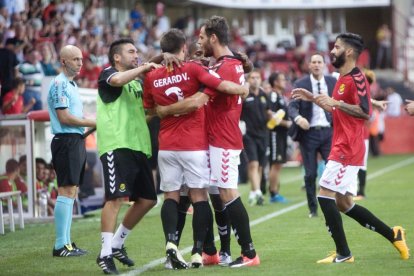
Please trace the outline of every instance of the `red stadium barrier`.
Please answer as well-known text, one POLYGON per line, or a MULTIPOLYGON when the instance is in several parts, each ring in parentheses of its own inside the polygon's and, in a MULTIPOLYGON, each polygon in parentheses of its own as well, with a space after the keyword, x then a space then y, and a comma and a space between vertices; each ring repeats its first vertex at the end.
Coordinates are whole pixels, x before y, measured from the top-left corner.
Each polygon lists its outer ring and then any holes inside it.
POLYGON ((402 116, 394 118, 385 118, 385 132, 384 139, 380 144, 382 154, 399 154, 414 153, 414 139, 413 135, 414 131, 414 117, 411 117, 404 114, 402 116))
POLYGON ((27 118, 31 120, 38 121, 50 121, 50 117, 48 111, 46 110, 40 110, 36 111, 32 111, 27 114, 27 118))

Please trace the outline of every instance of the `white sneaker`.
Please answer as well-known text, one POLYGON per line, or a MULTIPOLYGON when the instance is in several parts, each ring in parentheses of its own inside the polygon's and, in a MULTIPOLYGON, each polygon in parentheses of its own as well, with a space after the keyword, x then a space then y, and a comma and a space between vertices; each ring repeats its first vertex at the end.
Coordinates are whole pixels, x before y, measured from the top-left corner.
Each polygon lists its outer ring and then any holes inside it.
POLYGON ((203 265, 202 256, 200 254, 196 253, 191 256, 191 267, 194 268, 198 268, 203 267, 203 265))
POLYGON ((255 192, 254 191, 250 191, 249 195, 248 202, 250 206, 256 205, 257 201, 257 197, 255 192))
POLYGON ((221 252, 220 250, 219 255, 219 265, 224 266, 228 266, 232 261, 232 259, 231 255, 230 255, 226 252, 221 252))
POLYGON ((169 256, 167 256, 164 264, 164 268, 167 269, 172 270, 175 268, 173 268, 171 260, 169 256))
POLYGON ((188 269, 188 266, 186 262, 182 256, 180 252, 175 244, 171 242, 167 242, 166 247, 166 254, 169 258, 171 262, 173 269, 188 269))

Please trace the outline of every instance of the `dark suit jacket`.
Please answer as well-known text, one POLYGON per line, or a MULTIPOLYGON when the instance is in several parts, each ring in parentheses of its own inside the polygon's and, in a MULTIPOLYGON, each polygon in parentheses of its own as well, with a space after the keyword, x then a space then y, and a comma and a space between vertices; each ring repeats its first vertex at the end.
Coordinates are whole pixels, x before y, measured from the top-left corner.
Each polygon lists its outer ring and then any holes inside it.
MULTIPOLYGON (((290 102, 289 106, 288 111, 289 116, 293 123, 291 128, 289 130, 289 134, 292 138, 292 139, 296 141, 300 141, 303 136, 305 131, 298 126, 294 123, 294 119, 299 115, 303 116, 305 118, 310 122, 312 118, 312 103, 307 101, 295 100, 290 102)), ((303 88, 308 90, 312 92, 312 85, 310 75, 308 75, 298 80, 294 84, 294 88, 303 88)), ((324 76, 328 89, 328 95, 331 96, 336 83, 336 78, 329 76, 324 76)), ((328 121, 332 124, 332 117, 330 113, 325 111, 326 116, 328 121)))

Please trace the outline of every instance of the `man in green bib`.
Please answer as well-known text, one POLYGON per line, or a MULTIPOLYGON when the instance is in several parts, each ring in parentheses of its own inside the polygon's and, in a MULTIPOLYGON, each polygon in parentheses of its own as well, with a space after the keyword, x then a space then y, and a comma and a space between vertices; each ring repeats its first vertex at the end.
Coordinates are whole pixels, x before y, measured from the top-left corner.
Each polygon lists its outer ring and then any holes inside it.
POLYGON ((153 63, 144 64, 138 67, 138 52, 132 40, 126 39, 120 39, 111 44, 108 55, 111 66, 106 68, 101 72, 98 82, 97 113, 97 127, 99 155, 103 166, 105 185, 105 202, 101 216, 101 226, 102 248, 96 262, 106 274, 118 274, 113 258, 128 266, 133 266, 134 262, 128 258, 124 245, 125 240, 131 230, 156 203, 157 198, 150 166, 148 160, 151 154, 151 143, 142 102, 142 87, 136 79, 139 75, 159 66, 153 63), (118 213, 125 196, 134 203, 128 209, 122 222, 114 234, 118 213))

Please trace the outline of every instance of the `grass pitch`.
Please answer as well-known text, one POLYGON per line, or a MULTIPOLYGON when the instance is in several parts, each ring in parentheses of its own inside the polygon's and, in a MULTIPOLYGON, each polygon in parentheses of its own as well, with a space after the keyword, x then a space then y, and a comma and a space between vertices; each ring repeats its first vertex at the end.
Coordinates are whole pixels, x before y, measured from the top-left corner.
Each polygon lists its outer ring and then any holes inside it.
MULTIPOLYGON (((246 205, 252 226, 251 231, 255 246, 261 259, 261 265, 257 267, 233 269, 214 266, 182 271, 169 271, 164 269, 161 260, 164 255, 164 241, 160 217, 160 207, 154 208, 132 232, 126 242, 128 254, 137 264, 131 268, 124 267, 116 260, 117 268, 121 273, 129 275, 175 275, 179 274, 188 275, 262 275, 414 275, 414 264, 413 259, 406 261, 401 260, 398 253, 390 243, 378 234, 364 228, 343 214, 343 221, 349 245, 356 262, 352 264, 334 264, 326 265, 316 264, 316 260, 325 257, 329 251, 334 250, 334 244, 326 230, 321 213, 318 218, 309 219, 305 193, 299 188, 302 184, 301 168, 284 168, 282 172, 281 185, 281 193, 289 200, 289 204, 270 204, 267 196, 265 206, 247 206, 248 185, 240 185, 243 201, 246 205)), ((72 238, 79 247, 89 250, 89 254, 83 257, 69 258, 52 258, 52 249, 54 241, 54 223, 44 223, 26 224, 26 229, 0 236, 0 275, 104 275, 95 262, 100 249, 100 211, 89 217, 74 221, 72 227, 72 238)), ((414 197, 414 157, 407 155, 397 155, 371 158, 368 165, 367 198, 357 203, 366 207, 390 226, 401 225, 406 229, 408 244, 414 247, 414 223, 413 219, 414 207, 412 201, 414 197)), ((186 252, 191 245, 191 215, 188 216, 180 248, 186 252)), ((240 250, 234 237, 232 237, 232 258, 238 257, 240 250)), ((183 256, 189 261, 189 252, 183 256)))

